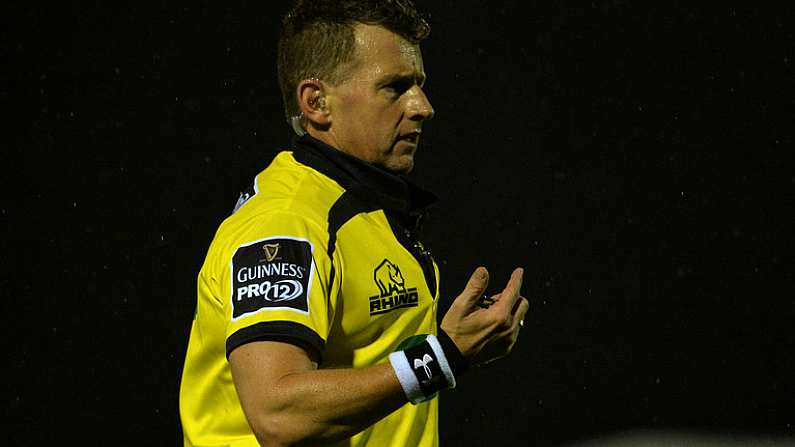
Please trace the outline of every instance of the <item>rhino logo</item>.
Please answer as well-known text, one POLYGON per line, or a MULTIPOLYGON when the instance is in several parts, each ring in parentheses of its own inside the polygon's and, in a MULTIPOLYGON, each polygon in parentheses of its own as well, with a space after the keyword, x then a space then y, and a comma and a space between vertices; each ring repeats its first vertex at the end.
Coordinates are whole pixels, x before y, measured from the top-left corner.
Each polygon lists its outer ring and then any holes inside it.
POLYGON ((379 294, 369 297, 370 311, 370 316, 387 313, 399 309, 418 306, 419 296, 416 287, 407 288, 405 284, 405 279, 399 267, 387 259, 385 259, 374 269, 374 282, 379 290, 379 294))
POLYGON ((381 297, 386 297, 398 293, 406 293, 405 281, 399 267, 391 262, 387 259, 384 259, 374 271, 374 280, 379 289, 381 297))

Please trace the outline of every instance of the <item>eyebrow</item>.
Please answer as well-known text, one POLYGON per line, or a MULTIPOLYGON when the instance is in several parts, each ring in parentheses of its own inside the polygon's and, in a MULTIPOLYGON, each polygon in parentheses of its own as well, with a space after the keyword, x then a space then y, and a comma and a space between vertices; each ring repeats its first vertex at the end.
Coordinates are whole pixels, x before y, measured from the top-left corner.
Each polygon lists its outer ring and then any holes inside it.
POLYGON ((379 85, 381 86, 388 85, 395 82, 402 82, 415 83, 420 86, 423 86, 427 78, 425 74, 420 72, 414 72, 412 73, 402 73, 388 74, 379 80, 379 85))

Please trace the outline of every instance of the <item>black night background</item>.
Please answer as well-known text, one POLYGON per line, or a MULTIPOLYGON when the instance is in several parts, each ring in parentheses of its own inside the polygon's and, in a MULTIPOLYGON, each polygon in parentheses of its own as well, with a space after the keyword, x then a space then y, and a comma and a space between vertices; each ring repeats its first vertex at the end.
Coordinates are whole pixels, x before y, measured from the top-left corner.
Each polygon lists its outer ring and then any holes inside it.
MULTIPOLYGON (((793 273, 795 74, 795 6, 781 2, 551 2, 419 0, 433 28, 423 47, 428 93, 437 115, 426 127, 413 179, 442 197, 427 220, 425 239, 442 269, 442 295, 450 301, 478 264, 490 268, 493 290, 503 285, 514 266, 526 267, 523 292, 532 306, 516 350, 507 358, 465 376, 456 390, 442 393, 441 443, 447 446, 512 445, 560 446, 608 435, 645 430, 795 442, 795 291, 793 273)), ((231 212, 239 193, 289 140, 275 74, 275 45, 286 2, 73 2, 3 5, 1 99, 5 111, 2 269, 5 445, 41 445, 74 441, 87 445, 181 445, 177 388, 195 302, 195 278, 217 225, 231 212)))

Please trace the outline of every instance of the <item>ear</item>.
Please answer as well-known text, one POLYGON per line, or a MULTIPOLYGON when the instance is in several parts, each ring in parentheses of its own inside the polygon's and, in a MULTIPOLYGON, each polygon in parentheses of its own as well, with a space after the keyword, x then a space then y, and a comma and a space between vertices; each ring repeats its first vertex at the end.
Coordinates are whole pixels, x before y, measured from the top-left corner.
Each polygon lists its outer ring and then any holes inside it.
POLYGON ((308 122, 307 124, 317 128, 326 129, 331 123, 331 114, 326 103, 324 84, 320 80, 314 79, 309 79, 299 82, 297 89, 298 105, 304 117, 308 122))

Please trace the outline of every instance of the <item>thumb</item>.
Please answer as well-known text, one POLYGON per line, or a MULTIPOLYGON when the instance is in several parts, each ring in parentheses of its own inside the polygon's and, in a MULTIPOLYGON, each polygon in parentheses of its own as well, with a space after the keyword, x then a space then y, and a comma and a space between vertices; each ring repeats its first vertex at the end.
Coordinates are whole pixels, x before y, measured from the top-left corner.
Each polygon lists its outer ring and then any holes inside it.
POLYGON ((489 280, 489 275, 487 269, 481 266, 476 269, 472 274, 460 296, 458 297, 470 305, 475 305, 479 300, 487 288, 489 280))

